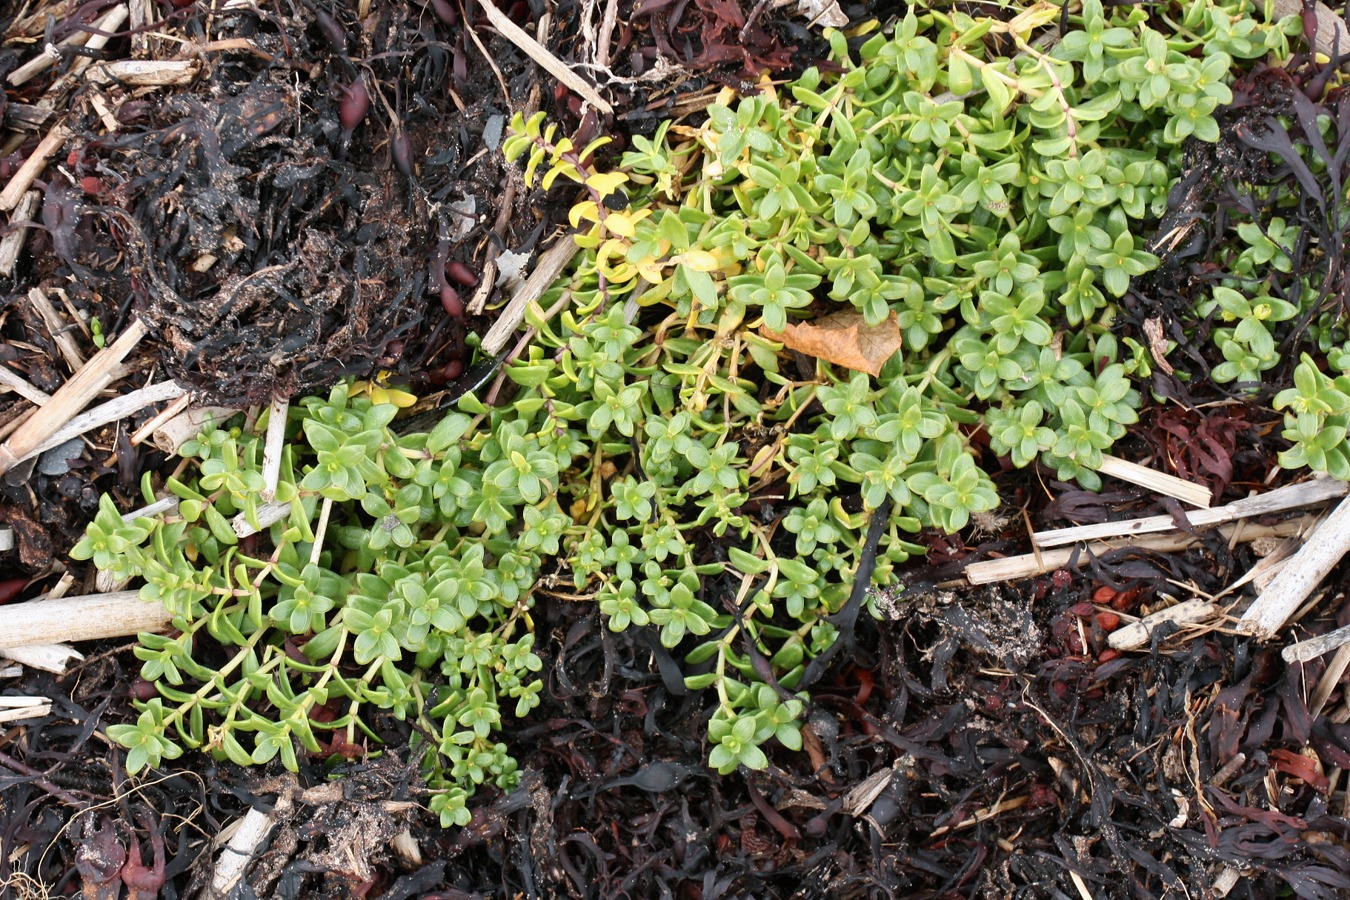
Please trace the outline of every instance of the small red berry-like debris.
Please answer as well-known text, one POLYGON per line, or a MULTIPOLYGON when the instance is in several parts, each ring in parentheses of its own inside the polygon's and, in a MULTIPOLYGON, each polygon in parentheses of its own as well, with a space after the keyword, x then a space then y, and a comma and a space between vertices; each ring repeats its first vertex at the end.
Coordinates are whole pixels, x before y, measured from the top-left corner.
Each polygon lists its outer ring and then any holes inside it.
POLYGON ((343 130, 343 138, 349 138, 354 130, 361 122, 367 114, 370 104, 370 95, 363 81, 359 79, 344 89, 344 96, 339 106, 339 121, 343 130))
POLYGON ((464 315, 464 305, 456 289, 446 284, 440 291, 440 299, 445 312, 453 318, 458 319, 462 319, 464 315))
POLYGON ((478 277, 463 263, 456 261, 449 261, 446 266, 446 274, 457 283, 463 286, 470 287, 476 287, 479 281, 478 277))

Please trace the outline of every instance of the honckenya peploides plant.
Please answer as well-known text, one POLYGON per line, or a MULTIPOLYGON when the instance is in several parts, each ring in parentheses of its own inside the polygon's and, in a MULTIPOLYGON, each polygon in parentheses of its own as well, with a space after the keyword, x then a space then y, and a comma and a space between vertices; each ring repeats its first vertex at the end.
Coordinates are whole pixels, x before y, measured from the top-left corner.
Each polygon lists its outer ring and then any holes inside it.
MULTIPOLYGON (((138 723, 110 728, 136 770, 197 746, 243 763, 374 750, 402 719, 426 773, 431 806, 446 824, 468 821, 467 797, 486 781, 509 789, 518 772, 498 733, 504 717, 529 713, 541 689, 531 609, 552 591, 591 601, 612 630, 647 626, 683 662, 686 687, 709 696, 709 763, 721 772, 766 766, 771 746, 800 747, 798 724, 821 658, 850 627, 869 580, 882 585, 919 547, 905 538, 925 527, 955 532, 1000 503, 986 466, 997 456, 1096 488, 1102 455, 1135 422, 1149 351, 1111 331, 1118 297, 1159 262, 1140 238, 1163 210, 1187 140, 1213 141, 1234 62, 1286 52, 1286 26, 1255 20, 1249 2, 1201 0, 1162 8, 1083 4, 1008 6, 998 18, 914 7, 892 28, 830 33, 831 60, 781 89, 720 97, 700 124, 663 124, 604 173, 593 162, 603 141, 579 150, 540 116, 517 116, 504 149, 539 189, 578 188, 579 262, 526 313, 535 338, 505 369, 511 388, 490 408, 471 396, 428 434, 392 430, 396 408, 339 387, 293 411, 277 497, 290 514, 256 533, 261 480, 259 435, 237 427, 211 428, 184 449, 189 473, 162 486, 179 499, 177 512, 125 523, 107 501, 75 555, 143 583, 142 594, 175 612, 173 636, 145 636, 138 654, 161 696, 142 704, 138 723), (890 335, 901 348, 871 370, 788 349, 789 328, 848 320, 856 341, 890 335)), ((1263 329, 1290 311, 1227 291, 1213 301, 1240 322, 1228 338, 1257 357, 1231 373, 1259 371, 1263 329)), ((1290 402, 1303 429, 1350 415, 1344 387, 1305 371, 1290 402)), ((1311 435, 1289 461, 1318 463, 1311 435)), ((1278 234, 1252 252, 1279 259, 1278 234)))

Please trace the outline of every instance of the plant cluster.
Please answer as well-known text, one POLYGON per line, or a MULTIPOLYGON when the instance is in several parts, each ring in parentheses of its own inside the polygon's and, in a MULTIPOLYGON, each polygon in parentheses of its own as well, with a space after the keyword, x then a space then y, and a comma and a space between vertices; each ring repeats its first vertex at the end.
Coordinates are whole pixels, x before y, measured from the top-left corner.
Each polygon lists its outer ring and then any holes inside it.
MULTIPOLYGON (((180 500, 177 514, 125 522, 107 505, 76 555, 146 582, 142 595, 170 606, 178 636, 145 639, 139 653, 163 697, 145 702, 139 723, 110 729, 139 768, 193 745, 243 762, 349 750, 360 732, 376 738, 361 710, 384 710, 410 723, 443 822, 463 822, 474 785, 514 782, 514 763, 493 736, 508 708, 521 716, 538 700, 530 605, 551 592, 594 601, 611 629, 653 626, 663 647, 682 650, 688 689, 711 691, 710 763, 721 772, 766 766, 769 741, 797 749, 809 663, 833 646, 859 569, 881 584, 915 551, 904 535, 929 527, 954 532, 1000 503, 983 461, 986 447, 1019 467, 1037 463, 1094 487, 1102 455, 1135 419, 1148 351, 1111 333, 1116 298, 1157 263, 1137 236, 1164 208, 1186 139, 1212 140, 1232 61, 1284 50, 1284 30, 1255 22, 1245 0, 1198 0, 1164 12, 1086 0, 1057 44, 1041 40, 1065 17, 1061 7, 1038 3, 1004 19, 913 8, 890 33, 831 34, 831 70, 810 69, 783 93, 721 98, 700 127, 665 124, 622 156, 622 172, 603 173, 539 117, 517 117, 505 152, 525 159, 528 183, 579 182, 580 262, 526 312, 534 340, 505 370, 510 398, 489 408, 471 397, 429 434, 399 435, 389 429, 396 408, 339 389, 296 414, 276 496, 288 515, 260 530, 260 439, 248 429, 210 430, 186 450, 198 474, 166 485, 180 500), (873 376, 786 352, 784 329, 843 312, 902 336, 904 346, 873 376), (538 580, 544 559, 557 558, 566 586, 538 580), (873 568, 865 536, 875 517, 881 534, 873 568), (239 540, 238 522, 258 531, 239 540)), ((1313 386, 1328 416, 1348 411, 1320 382, 1313 386)))
POLYGON ((73 554, 123 578, 140 578, 142 598, 163 604, 173 615, 174 636, 143 635, 136 654, 160 695, 141 704, 137 723, 111 726, 107 734, 128 749, 131 773, 192 748, 208 749, 242 765, 279 759, 294 771, 300 753, 319 758, 363 753, 382 740, 368 721, 374 709, 407 723, 414 746, 421 746, 432 808, 446 825, 468 822, 467 800, 476 786, 490 781, 505 789, 517 783, 516 763, 495 736, 504 715, 522 716, 539 703, 541 661, 534 651, 530 598, 544 555, 558 552, 562 512, 535 515, 543 487, 572 465, 576 443, 523 434, 520 426, 482 430, 469 414, 451 414, 428 433, 397 435, 388 428, 399 407, 355 395, 341 384, 326 399, 310 398, 293 415, 274 499, 263 504, 262 437, 250 429, 211 427, 180 451, 196 470, 194 477, 166 479, 165 489, 178 500, 175 512, 123 520, 107 497, 73 554), (506 529, 523 514, 529 527, 518 537, 506 529))

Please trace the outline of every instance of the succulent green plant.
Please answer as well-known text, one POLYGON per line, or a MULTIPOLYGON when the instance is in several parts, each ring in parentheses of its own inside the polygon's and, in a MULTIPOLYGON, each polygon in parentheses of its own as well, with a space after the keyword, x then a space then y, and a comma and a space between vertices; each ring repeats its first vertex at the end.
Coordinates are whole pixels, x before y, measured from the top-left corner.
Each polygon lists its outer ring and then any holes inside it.
MULTIPOLYGON (((1056 6, 1011 7, 1001 19, 915 6, 889 32, 830 33, 830 70, 810 69, 782 91, 718 98, 701 127, 663 125, 623 154, 620 172, 601 172, 540 116, 516 116, 504 152, 524 161, 527 185, 578 184, 579 262, 525 312, 534 340, 503 370, 511 386, 491 409, 471 396, 429 433, 398 435, 390 427, 397 410, 339 388, 293 411, 276 499, 287 515, 262 529, 259 434, 236 427, 210 429, 184 450, 197 471, 164 487, 180 499, 177 512, 126 525, 108 504, 75 554, 143 580, 142 595, 172 610, 176 636, 145 636, 138 654, 161 695, 109 735, 131 749, 133 770, 199 746, 241 763, 352 751, 360 735, 377 747, 381 715, 407 722, 442 822, 465 823, 469 793, 486 781, 510 788, 519 773, 495 732, 536 705, 541 684, 530 615, 542 562, 551 556, 614 631, 648 626, 683 659, 688 689, 712 691, 709 764, 722 772, 768 765, 767 746, 799 747, 808 665, 833 645, 860 570, 882 585, 920 546, 908 538, 925 527, 955 532, 1001 502, 984 465, 985 447, 1019 467, 1037 464, 1095 489, 1102 456, 1135 420, 1149 355, 1112 335, 1116 298, 1157 263, 1137 236, 1164 208, 1184 140, 1213 140, 1231 60, 1285 51, 1285 26, 1257 23, 1246 0, 1190 0, 1175 26, 1143 9, 1084 0, 1058 45, 1035 40, 1066 15, 1056 6), (876 375, 786 353, 783 329, 843 311, 904 340, 876 375), (224 648, 207 665, 199 635, 224 648), (245 545, 235 531, 242 521, 260 532, 245 545), (623 190, 631 206, 606 202, 623 190)), ((1348 457, 1324 445, 1350 414, 1350 388, 1309 365, 1280 402, 1290 409, 1290 461, 1339 471, 1348 457)), ((1215 289, 1212 313, 1233 318, 1234 379, 1262 370, 1283 306, 1215 289)), ((1282 231, 1249 236, 1248 266, 1279 263, 1282 231)))

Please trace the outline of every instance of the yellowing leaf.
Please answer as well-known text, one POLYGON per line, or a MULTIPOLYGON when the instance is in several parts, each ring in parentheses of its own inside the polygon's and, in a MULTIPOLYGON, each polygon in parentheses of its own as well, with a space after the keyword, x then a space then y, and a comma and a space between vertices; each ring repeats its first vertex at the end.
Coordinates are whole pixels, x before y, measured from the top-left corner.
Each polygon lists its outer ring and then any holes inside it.
POLYGON ((569 221, 572 227, 576 228, 582 219, 592 222, 597 222, 599 214, 597 204, 593 201, 582 201, 573 206, 569 212, 569 221))
POLYGON ((412 406, 418 401, 416 396, 403 390, 387 386, 387 381, 391 375, 389 371, 380 370, 372 380, 358 380, 353 383, 350 393, 353 397, 363 394, 368 395, 375 404, 392 404, 399 408, 407 408, 412 406))
POLYGON ((691 249, 672 258, 672 263, 680 263, 695 271, 704 272, 711 272, 720 268, 718 259, 712 252, 696 249, 691 249))
POLYGON ((630 238, 634 236, 636 223, 651 214, 651 210, 641 210, 637 211, 609 211, 603 221, 605 228, 612 233, 621 237, 630 238))
POLYGON ((628 181, 628 176, 620 172, 609 172, 605 173, 596 173, 586 177, 585 184, 596 191, 603 197, 613 193, 628 181))
POLYGON ((892 311, 887 319, 878 325, 867 325, 861 313, 851 309, 831 314, 814 322, 790 323, 782 333, 761 328, 763 335, 771 340, 783 343, 786 347, 846 368, 879 376, 882 365, 902 347, 902 338, 896 314, 892 311))
POLYGON ((646 257, 634 263, 636 268, 641 277, 652 284, 657 284, 664 280, 663 263, 659 260, 650 257, 646 257))
POLYGON ((417 401, 417 397, 411 393, 395 388, 387 388, 376 385, 372 385, 370 389, 370 395, 373 402, 377 404, 389 403, 401 409, 413 406, 417 401))

